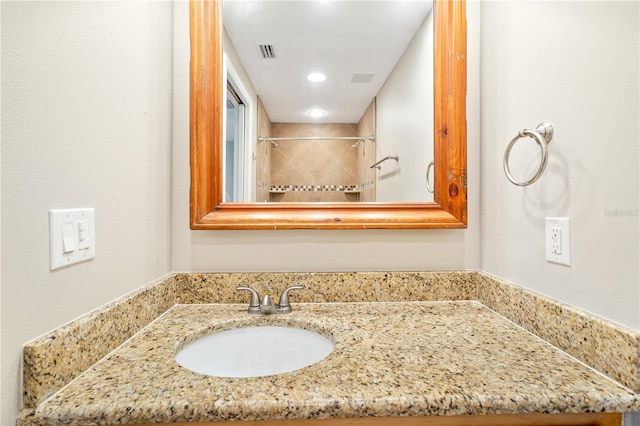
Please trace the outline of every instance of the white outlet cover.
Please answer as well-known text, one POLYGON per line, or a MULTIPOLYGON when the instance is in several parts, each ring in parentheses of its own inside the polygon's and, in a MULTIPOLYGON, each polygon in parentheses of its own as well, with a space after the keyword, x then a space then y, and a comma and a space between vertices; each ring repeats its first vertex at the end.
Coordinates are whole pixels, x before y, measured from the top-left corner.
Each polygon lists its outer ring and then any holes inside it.
POLYGON ((57 209, 49 211, 50 233, 50 269, 54 270, 92 259, 95 257, 95 209, 91 208, 85 208, 81 209, 57 209), (78 224, 79 221, 88 222, 88 240, 84 241, 80 244, 78 224), (67 224, 67 229, 71 223, 71 236, 67 235, 67 245, 73 249, 65 252, 63 233, 63 224, 67 224))
POLYGON ((546 261, 564 265, 571 266, 570 245, 570 218, 556 217, 547 217, 545 220, 545 247, 546 261), (561 231, 561 239, 560 243, 561 253, 553 253, 553 242, 552 240, 553 228, 559 228, 561 231))

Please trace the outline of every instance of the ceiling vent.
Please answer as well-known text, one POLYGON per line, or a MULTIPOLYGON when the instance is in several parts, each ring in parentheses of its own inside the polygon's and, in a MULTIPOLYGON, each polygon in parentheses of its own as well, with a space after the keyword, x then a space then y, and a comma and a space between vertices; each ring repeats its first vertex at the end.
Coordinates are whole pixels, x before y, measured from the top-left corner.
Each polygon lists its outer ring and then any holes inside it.
POLYGON ((263 59, 274 59, 276 58, 275 51, 273 45, 267 44, 261 44, 262 45, 259 45, 260 49, 263 59))
POLYGON ((354 84, 368 84, 372 82, 374 75, 373 73, 354 73, 351 78, 351 83, 354 84))

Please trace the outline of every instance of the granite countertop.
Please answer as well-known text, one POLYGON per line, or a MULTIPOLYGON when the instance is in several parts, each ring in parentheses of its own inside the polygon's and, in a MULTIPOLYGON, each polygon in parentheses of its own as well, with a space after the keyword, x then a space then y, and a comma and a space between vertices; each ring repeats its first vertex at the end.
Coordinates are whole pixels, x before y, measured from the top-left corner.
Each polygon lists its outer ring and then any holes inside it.
POLYGON ((481 414, 619 412, 640 411, 640 399, 633 392, 580 362, 477 302, 457 302, 329 303, 295 304, 292 314, 277 316, 255 316, 246 314, 246 305, 226 304, 176 305, 58 392, 38 405, 26 421, 33 425, 87 424, 119 424, 157 422, 367 417, 481 414), (335 342, 335 350, 322 361, 294 372, 258 378, 215 378, 194 373, 178 365, 172 357, 182 345, 212 332, 250 325, 272 325, 295 326, 319 332, 335 342))

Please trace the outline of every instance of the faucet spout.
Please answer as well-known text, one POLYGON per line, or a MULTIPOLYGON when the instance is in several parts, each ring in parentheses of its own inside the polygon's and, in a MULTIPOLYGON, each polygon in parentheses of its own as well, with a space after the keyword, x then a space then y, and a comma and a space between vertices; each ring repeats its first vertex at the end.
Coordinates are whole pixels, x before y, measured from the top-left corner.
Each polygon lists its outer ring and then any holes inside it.
POLYGON ((265 314, 275 314, 278 312, 276 306, 272 303, 271 298, 268 294, 263 297, 262 303, 260 305, 260 313, 265 314))

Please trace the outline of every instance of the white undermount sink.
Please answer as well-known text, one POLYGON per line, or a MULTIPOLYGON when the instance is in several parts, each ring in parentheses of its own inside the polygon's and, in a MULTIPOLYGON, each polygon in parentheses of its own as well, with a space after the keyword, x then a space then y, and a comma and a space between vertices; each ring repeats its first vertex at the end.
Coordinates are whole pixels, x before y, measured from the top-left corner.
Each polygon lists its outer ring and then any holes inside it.
POLYGON ((300 328, 266 326, 237 328, 205 336, 187 345, 174 356, 178 364, 192 371, 210 376, 225 377, 258 377, 290 372, 313 364, 323 359, 333 351, 334 343, 320 334, 300 328))

